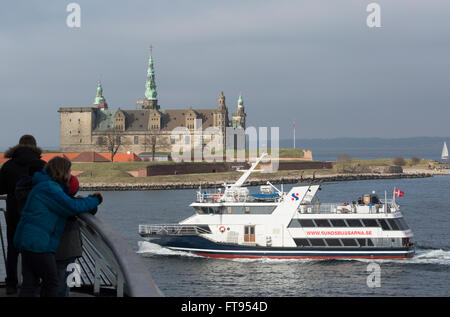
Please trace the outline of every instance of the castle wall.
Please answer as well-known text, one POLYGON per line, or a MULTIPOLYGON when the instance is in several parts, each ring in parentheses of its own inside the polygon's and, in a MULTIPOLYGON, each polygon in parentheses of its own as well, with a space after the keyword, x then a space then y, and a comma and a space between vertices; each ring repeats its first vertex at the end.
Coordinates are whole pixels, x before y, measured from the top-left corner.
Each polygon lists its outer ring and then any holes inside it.
POLYGON ((66 152, 70 152, 74 151, 77 152, 89 150, 91 146, 92 142, 93 113, 92 108, 62 108, 59 110, 60 114, 60 150, 66 152))

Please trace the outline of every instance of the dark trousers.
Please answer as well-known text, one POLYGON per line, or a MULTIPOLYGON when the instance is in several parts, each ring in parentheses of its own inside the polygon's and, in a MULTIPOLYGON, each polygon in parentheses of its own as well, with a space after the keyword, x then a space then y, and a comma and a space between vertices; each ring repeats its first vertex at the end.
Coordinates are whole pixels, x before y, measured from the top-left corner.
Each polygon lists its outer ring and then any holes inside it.
POLYGON ((69 297, 70 295, 70 289, 67 284, 67 279, 70 273, 67 270, 68 265, 75 262, 77 258, 73 257, 68 259, 56 261, 57 265, 57 271, 59 280, 58 293, 58 297, 69 297))
POLYGON ((39 279, 42 279, 41 290, 40 297, 57 297, 59 284, 56 262, 54 253, 38 253, 23 251, 22 254, 22 270, 23 282, 20 291, 20 297, 33 297, 37 296, 37 292, 39 285, 39 279))
POLYGON ((19 254, 15 248, 13 243, 17 225, 19 221, 18 217, 6 213, 7 235, 7 248, 6 271, 6 283, 7 287, 16 287, 18 282, 17 275, 18 256, 19 254))

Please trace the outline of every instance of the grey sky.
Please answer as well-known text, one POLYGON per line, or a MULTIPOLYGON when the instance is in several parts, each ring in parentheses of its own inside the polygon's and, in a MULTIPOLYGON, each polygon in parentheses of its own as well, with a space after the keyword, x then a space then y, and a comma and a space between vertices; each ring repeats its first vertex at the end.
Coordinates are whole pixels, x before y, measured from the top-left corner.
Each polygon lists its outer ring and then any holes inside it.
POLYGON ((239 92, 243 93, 249 126, 280 126, 280 138, 291 138, 292 120, 296 120, 297 138, 370 137, 449 136, 450 96, 450 1, 423 0, 374 1, 381 5, 381 28, 368 28, 366 6, 373 1, 354 0, 262 1, 221 1, 215 0, 195 1, 15 1, 0 5, 0 149, 16 143, 22 133, 33 133, 41 145, 59 145, 59 117, 57 111, 60 106, 91 106, 95 96, 96 82, 101 74, 105 98, 111 108, 135 108, 136 98, 143 98, 149 48, 152 43, 159 102, 163 110, 183 107, 204 108, 216 107, 219 93, 223 89, 229 111, 235 112, 239 92), (69 29, 66 25, 66 6, 71 2, 78 2, 81 7, 81 29, 69 29))

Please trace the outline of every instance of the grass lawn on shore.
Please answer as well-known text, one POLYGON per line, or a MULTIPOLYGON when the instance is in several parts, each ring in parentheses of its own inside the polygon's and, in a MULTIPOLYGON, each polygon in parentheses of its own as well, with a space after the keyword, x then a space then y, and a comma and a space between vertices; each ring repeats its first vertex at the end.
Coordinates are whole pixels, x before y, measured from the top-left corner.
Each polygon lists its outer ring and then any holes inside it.
MULTIPOLYGON (((72 171, 81 171, 82 173, 77 176, 81 183, 131 183, 135 184, 142 183, 174 183, 197 182, 226 182, 230 183, 236 181, 242 174, 238 172, 214 173, 185 174, 173 175, 167 175, 144 177, 134 177, 127 172, 137 171, 141 168, 149 165, 158 164, 177 164, 174 162, 118 162, 113 163, 109 162, 102 162, 100 163, 72 163, 72 171)), ((305 178, 314 175, 331 175, 339 173, 337 167, 327 170, 307 170, 303 171, 295 170, 284 170, 273 173, 253 173, 248 180, 257 180, 272 179, 278 177, 299 177, 303 174, 305 178)), ((390 166, 394 165, 394 159, 375 159, 371 160, 351 159, 349 164, 362 167, 371 167, 390 166)), ((422 160, 415 165, 409 158, 403 168, 404 170, 411 169, 419 169, 426 170, 431 160, 422 160)))

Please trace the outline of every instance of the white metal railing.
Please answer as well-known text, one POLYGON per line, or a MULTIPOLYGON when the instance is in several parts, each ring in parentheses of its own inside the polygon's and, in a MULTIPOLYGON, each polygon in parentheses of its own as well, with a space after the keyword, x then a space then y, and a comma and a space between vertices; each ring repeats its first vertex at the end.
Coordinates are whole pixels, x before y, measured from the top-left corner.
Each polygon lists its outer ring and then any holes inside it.
MULTIPOLYGON (((132 249, 127 242, 108 225, 96 217, 88 213, 78 215, 77 220, 80 226, 80 230, 82 241, 82 257, 78 258, 76 262, 80 265, 80 274, 81 286, 72 288, 72 291, 98 296, 108 296, 155 297, 163 295, 153 280, 148 270, 141 261, 138 255, 132 249)), ((5 262, 6 258, 5 249, 6 249, 5 228, 2 224, 4 219, 2 215, 4 210, 0 207, 0 228, 2 255, 3 261, 0 262, 5 262)), ((0 272, 4 271, 3 264, 0 272)))
POLYGON ((82 273, 83 284, 91 285, 94 294, 101 294, 100 289, 104 287, 109 287, 116 291, 117 296, 146 297, 162 296, 162 294, 154 282, 148 270, 143 264, 138 256, 131 248, 125 240, 120 236, 108 225, 96 217, 88 213, 83 213, 77 217, 80 227, 83 244, 83 256, 79 260, 83 272, 82 273))
POLYGON ((223 196, 223 194, 221 193, 205 193, 197 192, 197 202, 201 202, 214 203, 218 202, 223 196))
POLYGON ((391 200, 386 203, 382 202, 380 204, 368 205, 333 203, 325 203, 303 204, 300 205, 297 211, 304 214, 310 213, 315 214, 344 214, 355 213, 368 214, 385 213, 389 213, 394 212, 398 210, 398 206, 391 200))
POLYGON ((139 234, 150 234, 173 235, 194 235, 211 233, 210 231, 204 228, 200 227, 196 225, 189 225, 167 224, 158 224, 156 225, 139 225, 139 234))

